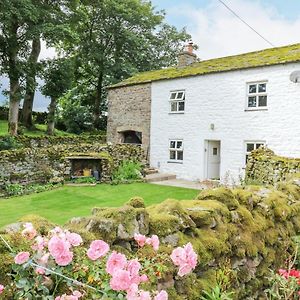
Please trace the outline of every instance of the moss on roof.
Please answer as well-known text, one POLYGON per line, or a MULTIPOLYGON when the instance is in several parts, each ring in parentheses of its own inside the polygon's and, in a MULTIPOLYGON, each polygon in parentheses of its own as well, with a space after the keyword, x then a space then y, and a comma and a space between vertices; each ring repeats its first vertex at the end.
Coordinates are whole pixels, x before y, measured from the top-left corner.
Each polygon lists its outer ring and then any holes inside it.
POLYGON ((147 83, 154 81, 171 79, 185 77, 209 74, 209 73, 213 73, 252 68, 266 66, 296 62, 300 61, 300 44, 295 44, 282 47, 272 48, 238 55, 206 60, 194 63, 189 66, 181 68, 177 67, 172 67, 159 70, 145 72, 137 74, 117 84, 110 86, 110 88, 122 87, 123 86, 147 83))

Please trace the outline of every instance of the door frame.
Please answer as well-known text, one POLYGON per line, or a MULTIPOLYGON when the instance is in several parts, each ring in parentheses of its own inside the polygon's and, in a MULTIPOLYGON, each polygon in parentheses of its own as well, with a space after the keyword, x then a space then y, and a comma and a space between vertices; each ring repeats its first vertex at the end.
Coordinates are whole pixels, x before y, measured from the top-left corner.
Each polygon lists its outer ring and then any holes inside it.
POLYGON ((215 139, 205 139, 204 142, 204 177, 205 180, 211 180, 211 178, 208 178, 208 171, 209 163, 208 154, 209 142, 219 142, 219 150, 220 156, 219 173, 219 178, 221 174, 220 173, 222 160, 221 151, 221 140, 215 139))

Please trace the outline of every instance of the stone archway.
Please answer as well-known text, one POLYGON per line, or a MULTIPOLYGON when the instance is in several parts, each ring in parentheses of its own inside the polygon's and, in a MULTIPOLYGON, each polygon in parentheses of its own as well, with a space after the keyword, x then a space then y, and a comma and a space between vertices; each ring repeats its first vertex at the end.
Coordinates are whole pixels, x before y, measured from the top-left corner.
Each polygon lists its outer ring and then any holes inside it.
POLYGON ((125 130, 119 132, 119 139, 121 143, 130 144, 136 144, 141 145, 142 143, 142 132, 133 130, 125 130))

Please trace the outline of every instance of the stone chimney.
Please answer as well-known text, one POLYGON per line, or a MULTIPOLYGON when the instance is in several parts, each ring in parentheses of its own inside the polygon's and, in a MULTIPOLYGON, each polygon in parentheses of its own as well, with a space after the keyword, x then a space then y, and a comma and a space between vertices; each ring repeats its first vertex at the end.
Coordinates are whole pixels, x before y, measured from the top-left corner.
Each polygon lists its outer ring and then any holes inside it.
POLYGON ((179 54, 178 59, 178 67, 185 67, 191 64, 196 62, 197 60, 197 56, 194 52, 193 54, 193 42, 189 42, 187 46, 186 44, 184 51, 179 54))

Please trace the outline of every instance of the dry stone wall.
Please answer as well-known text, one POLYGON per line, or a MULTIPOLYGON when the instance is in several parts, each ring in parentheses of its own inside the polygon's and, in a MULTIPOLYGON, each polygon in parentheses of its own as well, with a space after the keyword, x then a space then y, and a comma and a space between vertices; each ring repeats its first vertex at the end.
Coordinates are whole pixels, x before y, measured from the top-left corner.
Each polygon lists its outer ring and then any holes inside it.
POLYGON ((25 184, 33 183, 58 182, 70 177, 71 163, 69 157, 76 156, 92 156, 101 159, 102 170, 101 179, 104 182, 110 181, 112 173, 120 164, 124 160, 130 159, 142 162, 144 159, 144 153, 141 147, 129 145, 120 145, 110 146, 97 143, 91 144, 75 144, 57 145, 49 147, 39 148, 27 148, 9 151, 0 151, 0 189, 6 182, 25 184))
POLYGON ((252 152, 247 163, 246 172, 246 181, 250 183, 253 182, 261 184, 273 184, 290 179, 293 177, 300 177, 296 174, 300 174, 300 158, 288 158, 275 155, 270 149, 262 148, 252 152))

